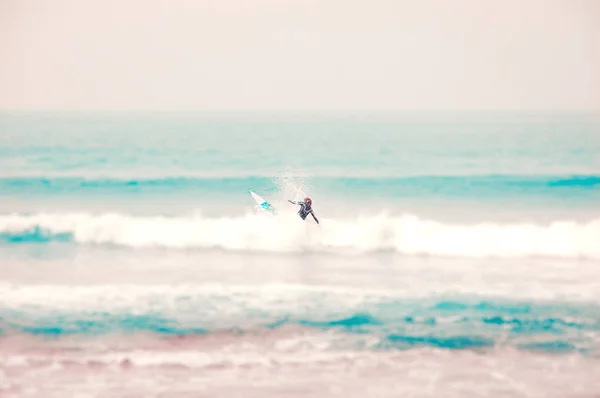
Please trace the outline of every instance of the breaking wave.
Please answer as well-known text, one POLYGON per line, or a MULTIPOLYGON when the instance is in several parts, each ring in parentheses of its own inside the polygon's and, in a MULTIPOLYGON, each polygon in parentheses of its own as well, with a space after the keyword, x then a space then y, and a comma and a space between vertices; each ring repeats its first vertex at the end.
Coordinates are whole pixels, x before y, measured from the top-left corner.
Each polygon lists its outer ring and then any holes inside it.
POLYGON ((598 239, 600 235, 600 220, 592 220, 586 223, 562 221, 545 225, 480 223, 475 225, 451 225, 407 215, 396 217, 382 215, 339 220, 323 219, 320 224, 300 221, 296 214, 285 214, 275 217, 250 214, 239 217, 212 218, 199 215, 184 217, 137 217, 121 214, 55 213, 29 215, 17 214, 0 216, 0 240, 3 244, 38 243, 57 241, 67 241, 79 244, 108 244, 135 248, 158 247, 177 249, 213 249, 280 252, 331 251, 345 253, 361 253, 379 251, 393 251, 409 255, 428 255, 474 257, 504 257, 543 256, 600 258, 598 239))

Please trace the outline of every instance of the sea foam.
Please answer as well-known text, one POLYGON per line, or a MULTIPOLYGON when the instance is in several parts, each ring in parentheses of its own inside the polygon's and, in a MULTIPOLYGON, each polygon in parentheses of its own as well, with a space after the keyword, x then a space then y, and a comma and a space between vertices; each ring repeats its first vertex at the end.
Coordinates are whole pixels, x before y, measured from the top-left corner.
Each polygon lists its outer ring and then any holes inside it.
POLYGON ((272 217, 250 214, 244 216, 215 218, 198 215, 183 217, 137 217, 116 213, 98 214, 80 213, 40 214, 27 215, 17 214, 0 216, 0 241, 6 244, 47 242, 57 240, 70 241, 80 244, 107 244, 134 248, 157 247, 176 249, 206 249, 215 248, 227 250, 280 252, 312 252, 361 253, 383 251, 393 251, 408 255, 454 256, 465 257, 516 257, 539 256, 600 259, 600 220, 596 219, 585 223, 558 221, 543 225, 482 223, 470 225, 452 225, 408 215, 395 217, 383 214, 374 216, 340 219, 322 219, 319 226, 310 219, 304 223, 293 213, 272 217))

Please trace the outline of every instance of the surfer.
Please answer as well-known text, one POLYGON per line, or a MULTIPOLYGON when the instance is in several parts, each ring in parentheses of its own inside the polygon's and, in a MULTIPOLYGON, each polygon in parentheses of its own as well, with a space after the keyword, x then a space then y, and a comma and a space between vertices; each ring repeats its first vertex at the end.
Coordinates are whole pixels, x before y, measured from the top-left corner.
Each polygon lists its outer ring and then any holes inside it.
POLYGON ((288 200, 289 203, 300 205, 300 209, 298 213, 303 220, 305 220, 309 213, 313 217, 317 224, 319 224, 319 222, 314 213, 312 207, 312 202, 311 198, 307 197, 303 200, 305 201, 301 201, 295 202, 297 201, 288 200))

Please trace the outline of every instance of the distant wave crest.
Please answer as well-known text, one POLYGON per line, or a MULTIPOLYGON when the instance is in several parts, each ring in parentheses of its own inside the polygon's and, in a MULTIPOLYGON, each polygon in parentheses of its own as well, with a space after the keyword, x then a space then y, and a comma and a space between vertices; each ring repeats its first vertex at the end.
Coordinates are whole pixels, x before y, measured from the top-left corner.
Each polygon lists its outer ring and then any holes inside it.
POLYGON ((272 217, 250 214, 239 217, 212 218, 199 215, 184 217, 137 217, 121 214, 56 213, 30 215, 16 214, 0 216, 0 242, 7 244, 70 241, 80 244, 109 244, 135 248, 158 247, 177 249, 206 249, 215 248, 229 250, 283 252, 328 251, 343 253, 361 253, 379 251, 395 251, 402 254, 474 257, 506 257, 543 256, 600 258, 598 239, 600 235, 600 220, 593 220, 586 223, 556 222, 547 225, 482 223, 475 225, 451 225, 407 215, 396 217, 381 215, 350 219, 322 219, 320 227, 311 221, 303 222, 293 213, 272 217))
MULTIPOLYGON (((289 177, 275 172, 254 174, 240 173, 224 173, 218 174, 186 173, 138 175, 134 174, 101 174, 63 173, 0 175, 0 185, 3 189, 20 188, 56 189, 60 190, 114 188, 126 189, 134 187, 139 188, 194 188, 203 189, 208 185, 212 188, 218 185, 229 186, 253 186, 253 184, 272 184, 274 180, 282 181, 289 177)), ((584 188, 597 189, 600 185, 600 175, 591 174, 561 175, 503 175, 499 174, 413 175, 379 174, 340 172, 320 172, 309 175, 296 175, 295 178, 310 178, 318 183, 359 186, 397 186, 414 188, 436 186, 448 189, 487 188, 493 187, 514 188, 584 188)))

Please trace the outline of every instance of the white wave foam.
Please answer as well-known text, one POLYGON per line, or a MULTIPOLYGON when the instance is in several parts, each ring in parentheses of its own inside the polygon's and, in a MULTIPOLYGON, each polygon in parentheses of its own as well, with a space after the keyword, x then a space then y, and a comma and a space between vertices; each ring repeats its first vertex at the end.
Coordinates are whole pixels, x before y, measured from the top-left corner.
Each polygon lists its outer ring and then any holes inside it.
POLYGON ((198 215, 186 217, 135 217, 113 213, 96 215, 84 213, 76 214, 0 215, 0 234, 18 235, 31 233, 37 228, 49 235, 71 233, 75 242, 89 244, 113 244, 136 248, 153 247, 178 248, 218 248, 230 250, 285 252, 316 251, 335 251, 351 253, 390 250, 409 255, 430 255, 476 257, 501 257, 544 256, 600 258, 600 219, 582 223, 565 221, 552 223, 548 225, 483 223, 475 225, 450 225, 411 216, 392 217, 385 215, 336 220, 326 219, 318 226, 311 221, 303 222, 294 214, 283 214, 277 217, 250 215, 234 218, 209 218, 198 215))
POLYGON ((3 397, 33 396, 46 398, 72 396, 74 391, 97 395, 97 391, 116 397, 157 395, 157 391, 169 396, 238 396, 240 391, 248 391, 244 396, 265 397, 301 395, 308 398, 338 395, 352 398, 365 396, 396 397, 401 390, 407 395, 457 397, 473 396, 472 390, 480 391, 482 396, 508 397, 523 396, 563 397, 568 396, 593 397, 600 387, 600 360, 580 355, 541 355, 510 349, 495 349, 483 354, 466 350, 415 349, 398 351, 338 350, 321 351, 310 346, 293 352, 282 352, 264 343, 248 344, 245 335, 243 340, 224 346, 213 347, 190 345, 175 351, 157 349, 122 351, 120 347, 114 353, 97 353, 90 349, 90 340, 73 346, 79 350, 47 352, 48 341, 39 353, 16 345, 14 353, 0 353, 0 358, 7 375, 3 397))

